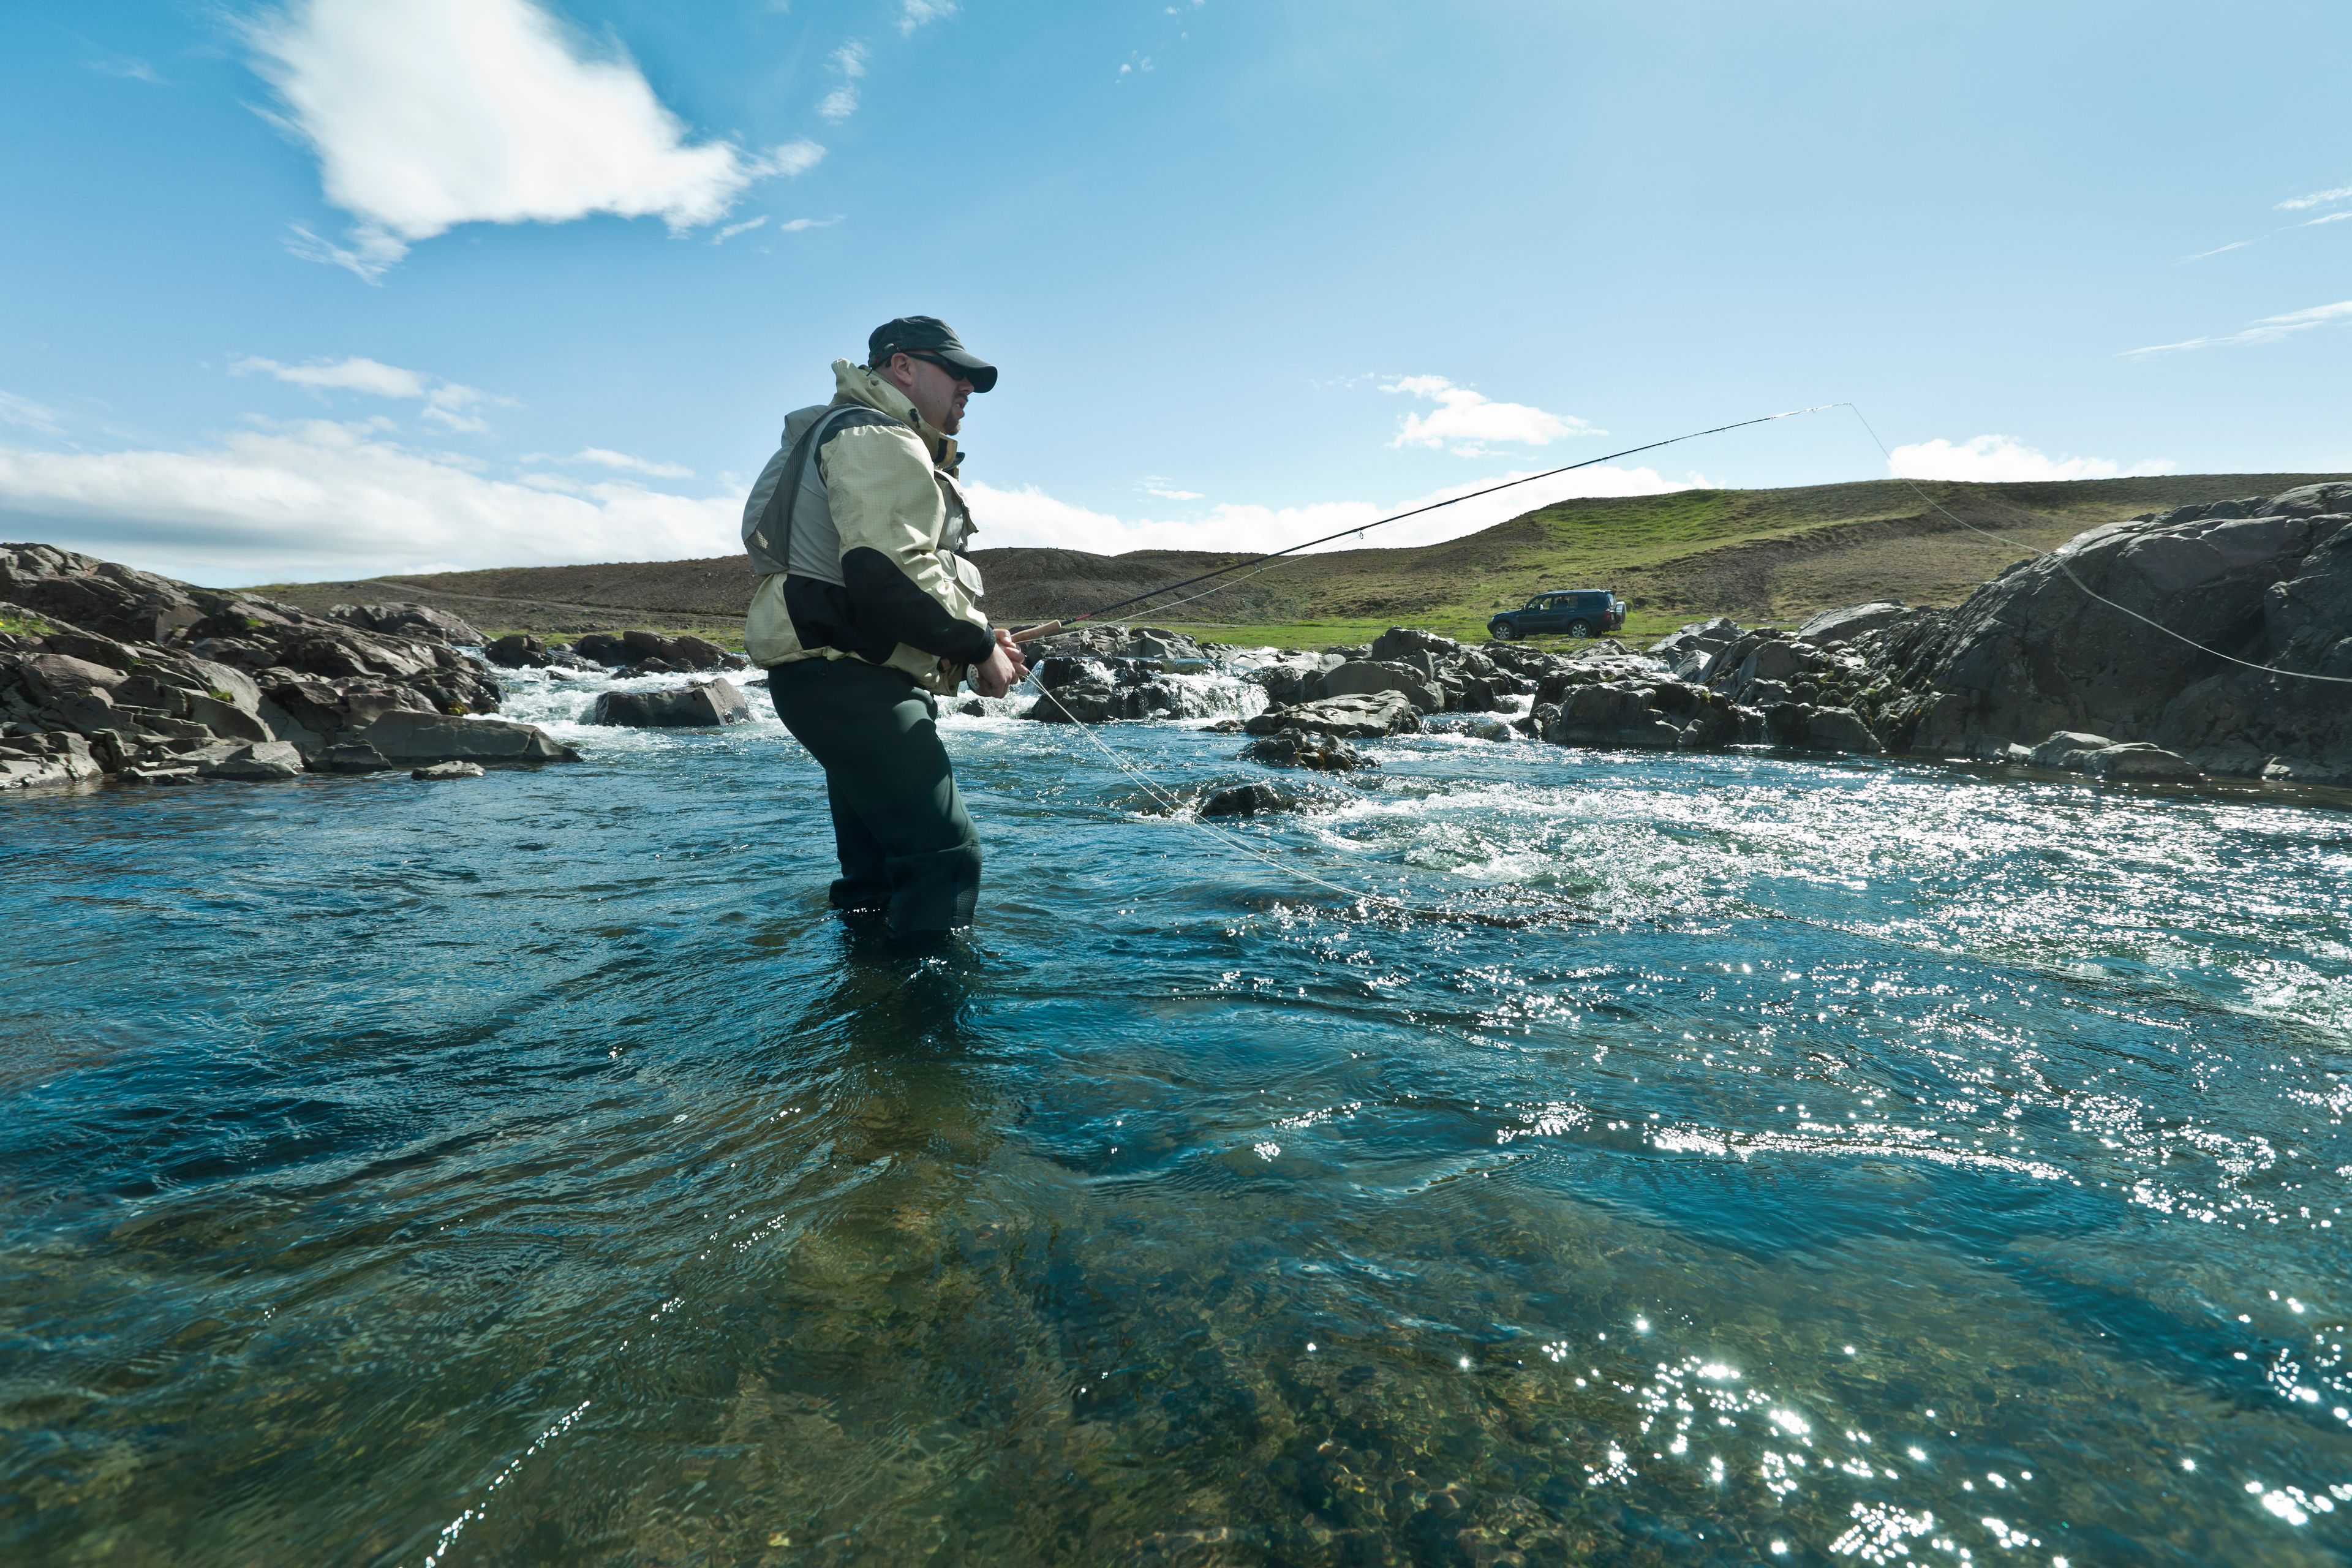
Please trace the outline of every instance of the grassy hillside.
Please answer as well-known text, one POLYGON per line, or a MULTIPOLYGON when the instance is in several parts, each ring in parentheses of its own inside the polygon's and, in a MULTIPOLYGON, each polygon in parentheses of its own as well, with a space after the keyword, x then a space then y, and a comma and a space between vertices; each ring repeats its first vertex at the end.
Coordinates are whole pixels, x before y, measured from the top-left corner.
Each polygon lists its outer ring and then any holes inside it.
MULTIPOLYGON (((1654 497, 1563 501, 1447 543, 1401 549, 1360 549, 1286 559, 1186 605, 1159 601, 1121 612, 1119 618, 1185 626, 1212 638, 1308 646, 1360 640, 1401 622, 1475 638, 1491 614, 1549 587, 1611 586, 1633 607, 1628 628, 1642 636, 1716 613, 1748 620, 1787 619, 1874 598, 1949 605, 2011 562, 2105 521, 2195 501, 2265 494, 2343 475, 2194 475, 2008 486, 1931 482, 1920 488, 1951 511, 2000 537, 1972 532, 1931 510, 1909 484, 1893 480, 1767 490, 1692 490, 1654 497)), ((701 561, 505 569, 341 583, 276 584, 257 592, 311 608, 356 600, 411 599, 453 610, 491 633, 520 629, 563 635, 635 625, 736 638, 754 580, 740 556, 701 561)), ((1006 549, 977 552, 996 619, 1017 624, 1075 614, 1245 556, 1146 551, 1110 558, 1066 550, 1006 549)))

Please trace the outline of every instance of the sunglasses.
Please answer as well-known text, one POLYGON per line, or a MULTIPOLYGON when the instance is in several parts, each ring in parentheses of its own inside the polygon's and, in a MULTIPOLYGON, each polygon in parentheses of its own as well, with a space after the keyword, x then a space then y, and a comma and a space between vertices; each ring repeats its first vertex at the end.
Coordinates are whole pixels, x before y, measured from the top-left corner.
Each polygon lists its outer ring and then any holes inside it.
POLYGON ((908 353, 908 357, 932 364, 946 373, 951 380, 969 383, 971 379, 971 374, 969 370, 956 365, 934 354, 910 351, 899 351, 908 353))

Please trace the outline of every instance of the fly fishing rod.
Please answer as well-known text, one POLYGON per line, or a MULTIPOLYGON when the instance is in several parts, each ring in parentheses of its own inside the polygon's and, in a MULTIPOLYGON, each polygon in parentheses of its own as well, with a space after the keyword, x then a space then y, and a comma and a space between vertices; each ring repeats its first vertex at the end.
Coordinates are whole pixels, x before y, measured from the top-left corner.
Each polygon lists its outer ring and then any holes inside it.
POLYGON ((1068 618, 1053 620, 1013 633, 1012 640, 1017 644, 1053 635, 1071 625, 1090 621, 1144 601, 1267 563, 1326 543, 1459 503, 1586 468, 1705 437, 1841 406, 1827 405, 1778 413, 1685 434, 1502 482, 1298 543, 1286 549, 1238 561, 1205 573, 1108 604, 1068 618))

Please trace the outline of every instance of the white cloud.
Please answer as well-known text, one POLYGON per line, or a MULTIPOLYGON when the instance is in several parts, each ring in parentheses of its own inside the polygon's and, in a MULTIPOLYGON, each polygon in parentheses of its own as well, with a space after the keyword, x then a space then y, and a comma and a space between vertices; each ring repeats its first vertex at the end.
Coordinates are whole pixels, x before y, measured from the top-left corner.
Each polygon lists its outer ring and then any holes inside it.
POLYGON ((859 106, 861 93, 856 82, 866 76, 870 51, 863 40, 851 39, 841 46, 831 57, 831 63, 844 79, 844 84, 827 95, 818 105, 817 111, 824 119, 836 123, 851 117, 859 106))
POLYGON ((586 447, 564 461, 590 463, 615 469, 637 472, 652 477, 673 479, 687 479, 694 477, 693 470, 678 464, 649 460, 611 449, 586 447))
POLYGON ((43 435, 60 436, 63 432, 55 411, 44 405, 11 393, 0 390, 0 422, 31 429, 43 435))
POLYGON ((1202 499, 1202 493, 1172 488, 1172 481, 1159 476, 1146 477, 1139 487, 1146 493, 1155 497, 1172 500, 1186 501, 1202 499))
MULTIPOLYGON (((1333 501, 1279 508, 1246 503, 1219 503, 1203 518, 1190 521, 1123 518, 1060 500, 1033 487, 1000 489, 982 483, 968 484, 982 549, 1015 545, 1050 546, 1110 555, 1139 550, 1266 551, 1458 497, 1517 476, 1508 473, 1471 481, 1385 507, 1367 501, 1333 501)), ((1570 497, 1647 496, 1706 485, 1696 474, 1681 482, 1665 479, 1654 469, 1601 466, 1536 481, 1437 510, 1323 547, 1331 550, 1423 544, 1460 537, 1570 497)))
POLYGON ((624 480, 584 485, 564 494, 486 476, 464 459, 387 441, 370 426, 319 421, 257 425, 202 451, 141 450, 98 454, 0 449, 0 519, 12 537, 31 537, 195 580, 236 584, 309 576, 368 575, 436 568, 714 556, 739 550, 740 494, 683 499, 624 480))
POLYGON ((2352 197, 2352 184, 2312 193, 2276 204, 2278 210, 2296 211, 2326 205, 2352 197))
POLYGON ((896 26, 902 35, 908 35, 932 21, 954 16, 959 8, 957 0, 901 0, 900 12, 896 26))
POLYGON ((2147 346, 2125 352, 2127 357, 2140 357, 2210 347, 2276 342, 2310 329, 2352 317, 2352 300, 2263 318, 2236 333, 2195 338, 2176 342, 2147 346))
POLYGON ((761 226, 769 221, 768 216, 762 216, 742 222, 725 226, 713 237, 709 243, 714 246, 722 244, 730 238, 761 226))
POLYGON ((844 221, 842 214, 821 219, 801 217, 783 222, 778 226, 779 232, 794 233, 831 226, 844 221))
POLYGON ((480 433, 489 428, 485 421, 466 410, 486 404, 510 406, 515 400, 363 357, 355 356, 338 361, 315 361, 293 366, 265 358, 247 357, 235 361, 229 367, 232 374, 267 374, 276 379, 317 392, 340 390, 398 400, 422 401, 421 416, 453 431, 480 433))
POLYGON ((1942 438, 1894 447, 1888 467, 1895 477, 1990 483, 2089 479, 2171 473, 2177 465, 2168 460, 2142 461, 2126 468, 2113 459, 2092 458, 2053 458, 2007 436, 1983 435, 1957 445, 1942 438))
POLYGON ((1600 433, 1580 417, 1555 415, 1530 405, 1496 402, 1437 375, 1399 377, 1383 384, 1382 391, 1431 400, 1439 405, 1433 413, 1407 415, 1391 446, 1449 447, 1462 456, 1486 456, 1488 442, 1543 446, 1568 437, 1600 433))
POLYGON ((727 142, 687 142, 685 130, 627 58, 590 58, 533 0, 294 0, 289 10, 252 26, 249 36, 285 109, 284 122, 317 153, 327 198, 359 219, 348 244, 335 244, 300 228, 289 247, 307 258, 343 266, 372 281, 403 257, 409 246, 467 222, 563 222, 593 214, 663 217, 675 231, 716 222, 755 179, 805 172, 824 153, 805 140, 755 156, 727 142))

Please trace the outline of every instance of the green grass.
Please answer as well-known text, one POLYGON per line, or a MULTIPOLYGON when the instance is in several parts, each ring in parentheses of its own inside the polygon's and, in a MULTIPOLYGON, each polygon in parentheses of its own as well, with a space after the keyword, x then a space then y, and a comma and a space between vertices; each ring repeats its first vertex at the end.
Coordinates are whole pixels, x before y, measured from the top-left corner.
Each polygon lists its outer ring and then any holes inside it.
MULTIPOLYGON (((1549 589, 1611 588, 1632 607, 1623 641, 1648 641, 1685 623, 1727 614, 1745 624, 1792 624, 1819 610, 1885 598, 1916 605, 1954 605, 2009 564, 2095 525, 2188 502, 2267 494, 2337 475, 2237 473, 1987 486, 1881 479, 1767 490, 1690 490, 1658 496, 1560 501, 1457 540, 1406 548, 1368 548, 1297 556, 1237 577, 1232 587, 1161 615, 1139 605, 1118 619, 1174 626, 1218 641, 1309 647, 1367 642, 1391 626, 1415 626, 1475 643, 1493 614, 1549 589), (1973 525, 1962 528, 1923 500, 1921 492, 1973 525)), ((530 631, 555 643, 588 631, 642 627, 694 633, 739 648, 753 578, 740 555, 704 560, 489 570, 358 582, 271 585, 253 592, 319 611, 338 601, 414 600, 453 611, 488 631, 530 631)), ((1181 579, 1241 557, 1156 550, 1112 559, 1056 551, 982 550, 992 616, 1006 626, 1027 626, 1181 579)))
POLYGON ((26 636, 45 636, 54 633, 57 628, 46 620, 35 616, 0 612, 0 633, 26 636))

